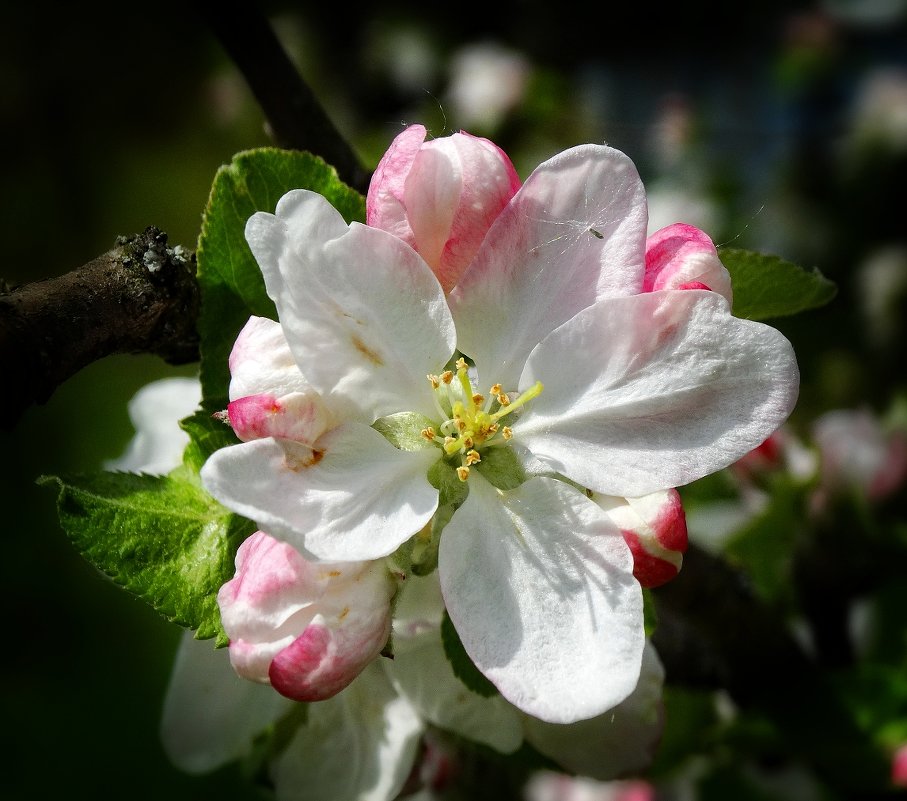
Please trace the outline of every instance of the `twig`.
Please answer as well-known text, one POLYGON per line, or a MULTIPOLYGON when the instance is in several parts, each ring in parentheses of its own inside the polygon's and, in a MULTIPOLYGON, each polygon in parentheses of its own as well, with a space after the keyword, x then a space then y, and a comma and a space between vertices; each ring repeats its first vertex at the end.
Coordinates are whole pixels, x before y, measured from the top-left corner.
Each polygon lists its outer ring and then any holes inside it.
POLYGON ((166 234, 151 226, 141 234, 118 239, 116 247, 76 270, 56 278, 28 284, 0 295, 0 362, 3 366, 5 391, 0 394, 0 428, 11 430, 23 412, 33 404, 45 402, 60 384, 90 363, 115 353, 152 353, 175 365, 199 360, 198 337, 195 326, 199 309, 199 291, 195 276, 195 255, 180 247, 168 248, 166 234))
POLYGON ((264 113, 276 143, 283 148, 307 150, 318 155, 337 169, 340 178, 363 194, 367 189, 370 175, 333 123, 289 58, 272 28, 255 3, 242 0, 195 0, 194 5, 242 74, 264 113))

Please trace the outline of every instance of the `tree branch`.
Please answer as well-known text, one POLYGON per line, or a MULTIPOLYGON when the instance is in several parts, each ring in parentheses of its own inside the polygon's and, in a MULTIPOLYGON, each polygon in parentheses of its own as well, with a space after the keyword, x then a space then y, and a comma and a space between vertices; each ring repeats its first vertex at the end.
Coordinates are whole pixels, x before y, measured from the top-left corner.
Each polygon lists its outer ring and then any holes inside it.
POLYGON ((367 191, 370 175, 328 116, 289 58, 272 28, 255 3, 238 0, 194 0, 196 8, 244 77, 266 117, 274 139, 279 146, 290 149, 307 150, 318 155, 337 169, 340 178, 352 187, 363 193, 367 191))
POLYGON ((199 309, 199 291, 195 275, 195 255, 180 247, 168 248, 166 234, 151 226, 141 234, 119 239, 115 247, 77 270, 56 278, 28 284, 0 295, 0 362, 3 366, 5 386, 17 389, 0 393, 0 428, 10 430, 25 410, 33 404, 45 402, 62 382, 93 361, 115 353, 152 353, 175 365, 199 360, 198 337, 195 326, 199 309))

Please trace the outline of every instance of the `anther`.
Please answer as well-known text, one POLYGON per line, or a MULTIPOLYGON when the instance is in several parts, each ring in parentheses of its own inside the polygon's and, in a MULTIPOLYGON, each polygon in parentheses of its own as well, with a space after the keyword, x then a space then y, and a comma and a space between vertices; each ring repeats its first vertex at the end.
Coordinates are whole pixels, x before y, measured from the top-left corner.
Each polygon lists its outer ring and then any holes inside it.
POLYGON ((468 450, 465 455, 466 465, 471 465, 481 461, 481 457, 479 453, 475 450, 468 450))
POLYGON ((511 401, 508 395, 503 392, 497 395, 497 399, 501 406, 505 407, 510 405, 511 401))
POLYGON ((444 384, 450 384, 455 374, 449 370, 443 372, 440 377, 444 384))
POLYGON ((422 437, 431 442, 435 441, 436 432, 432 427, 428 427, 420 431, 422 437))
POLYGON ((494 396, 499 395, 502 391, 502 385, 496 382, 490 389, 490 394, 494 396))
POLYGON ((508 426, 504 426, 501 430, 501 434, 504 440, 508 440, 512 439, 513 433, 512 429, 508 426))
POLYGON ((440 381, 439 376, 432 374, 428 374, 427 377, 433 389, 438 389, 440 385, 440 381))
POLYGON ((468 366, 465 360, 461 356, 455 364, 458 371, 463 370, 467 370, 468 366))
POLYGON ((468 480, 470 469, 468 466, 459 466, 456 470, 458 477, 461 482, 465 482, 468 480))

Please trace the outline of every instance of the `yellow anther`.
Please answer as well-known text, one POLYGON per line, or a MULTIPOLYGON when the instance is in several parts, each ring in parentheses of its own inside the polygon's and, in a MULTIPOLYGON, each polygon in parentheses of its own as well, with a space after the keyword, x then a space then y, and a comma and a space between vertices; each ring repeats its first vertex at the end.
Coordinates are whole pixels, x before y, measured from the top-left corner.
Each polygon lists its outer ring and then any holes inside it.
POLYGON ((468 466, 459 466, 456 470, 458 477, 460 481, 465 482, 468 480, 470 469, 468 466))
POLYGON ((502 391, 502 385, 496 382, 490 389, 490 394, 494 396, 499 395, 502 391))
POLYGON ((438 389, 440 385, 440 380, 439 376, 432 374, 428 374, 427 377, 433 389, 438 389))
POLYGON ((467 427, 467 423, 460 417, 455 417, 455 423, 458 430, 461 433, 465 431, 467 427))
POLYGON ((464 371, 468 369, 468 366, 465 360, 461 356, 455 364, 458 371, 462 370, 464 371))
POLYGON ((454 376, 453 372, 449 370, 442 372, 440 378, 444 384, 450 384, 454 376))
POLYGON ((485 401, 485 397, 480 394, 476 393, 471 396, 474 406, 480 406, 485 401))
POLYGON ((471 465, 481 461, 481 457, 479 453, 475 450, 468 450, 465 455, 466 465, 471 465))
POLYGON ((509 397, 506 393, 501 393, 497 395, 497 399, 501 406, 504 407, 508 406, 512 403, 509 397))
POLYGON ((513 433, 512 429, 508 426, 504 426, 501 430, 501 434, 504 440, 508 440, 512 439, 513 433))
POLYGON ((473 437, 466 434, 460 441, 463 448, 468 450, 473 448, 475 443, 473 437))
POLYGON ((431 442, 435 441, 436 433, 432 427, 428 427, 420 431, 422 437, 431 442))

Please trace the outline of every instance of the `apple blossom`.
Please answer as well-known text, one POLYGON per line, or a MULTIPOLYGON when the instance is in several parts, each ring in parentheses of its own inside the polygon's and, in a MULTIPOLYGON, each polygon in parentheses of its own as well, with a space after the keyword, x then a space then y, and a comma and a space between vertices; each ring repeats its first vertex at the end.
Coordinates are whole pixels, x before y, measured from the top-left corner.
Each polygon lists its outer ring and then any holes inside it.
POLYGON ((105 469, 152 474, 165 474, 179 466, 184 448, 189 442, 189 435, 179 427, 178 421, 194 412, 201 400, 201 385, 196 377, 169 377, 152 382, 139 389, 128 404, 128 413, 136 432, 121 456, 105 463, 105 469))
POLYGON ((255 754, 266 757, 267 774, 274 788, 276 801, 335 801, 344 798, 366 801, 390 801, 398 796, 414 764, 424 725, 406 699, 395 692, 378 663, 372 662, 348 687, 330 699, 302 707, 265 686, 239 678, 232 669, 225 649, 214 649, 209 642, 196 640, 186 631, 181 641, 166 692, 160 733, 165 752, 177 767, 191 774, 208 773, 233 761, 255 754), (279 723, 289 741, 267 739, 279 723))
POLYGON ((489 140, 462 132, 425 142, 426 130, 423 125, 411 125, 398 135, 376 168, 367 196, 367 225, 387 230, 410 244, 433 270, 445 291, 449 291, 472 260, 491 224, 520 186, 520 180, 508 156, 489 140))
POLYGON ((854 489, 864 494, 869 500, 878 501, 889 496, 907 481, 907 435, 901 430, 887 431, 881 420, 867 408, 855 409, 838 409, 827 412, 818 417, 812 427, 813 438, 819 450, 820 485, 818 493, 824 501, 831 495, 849 489, 854 489))
POLYGON ((596 717, 627 698, 638 683, 643 655, 642 597, 630 552, 617 526, 587 493, 636 498, 685 484, 730 464, 760 443, 788 417, 796 398, 799 374, 790 344, 776 329, 732 317, 726 297, 704 289, 645 291, 646 198, 635 167, 625 155, 607 146, 582 145, 555 156, 538 167, 494 219, 449 296, 428 263, 403 239, 377 227, 348 224, 322 196, 305 190, 291 191, 278 202, 275 214, 255 213, 245 232, 281 321, 252 319, 238 342, 237 364, 255 364, 256 380, 231 381, 231 401, 271 394, 278 405, 254 403, 240 425, 250 440, 215 452, 202 469, 202 481, 215 498, 312 559, 331 562, 372 560, 390 555, 414 535, 422 536, 437 512, 442 524, 437 567, 446 608, 470 657, 509 702, 543 721, 564 723, 596 717), (291 410, 280 399, 293 396, 291 410))
POLYGON ((391 628, 390 603, 397 586, 383 562, 310 563, 291 546, 260 531, 247 538, 237 550, 235 577, 222 586, 217 596, 224 628, 230 639, 229 652, 232 665, 240 676, 261 683, 270 683, 280 694, 303 702, 328 699, 349 684, 385 647, 391 628))

